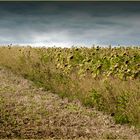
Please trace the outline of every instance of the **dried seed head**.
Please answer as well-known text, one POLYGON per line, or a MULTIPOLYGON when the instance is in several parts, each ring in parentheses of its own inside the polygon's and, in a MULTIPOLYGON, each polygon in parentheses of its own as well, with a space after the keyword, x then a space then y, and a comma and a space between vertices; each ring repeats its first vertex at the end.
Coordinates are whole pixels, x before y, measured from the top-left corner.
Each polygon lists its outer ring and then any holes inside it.
POLYGON ((129 63, 128 59, 126 62, 125 60, 125 64, 128 64, 129 63))
POLYGON ((90 62, 91 60, 92 59, 88 59, 87 62, 90 62))
POLYGON ((70 56, 71 61, 74 57, 72 56, 74 55, 70 56))
POLYGON ((67 64, 63 65, 66 67, 69 65, 67 64))
POLYGON ((97 68, 97 69, 101 69, 102 67, 101 63, 97 68))

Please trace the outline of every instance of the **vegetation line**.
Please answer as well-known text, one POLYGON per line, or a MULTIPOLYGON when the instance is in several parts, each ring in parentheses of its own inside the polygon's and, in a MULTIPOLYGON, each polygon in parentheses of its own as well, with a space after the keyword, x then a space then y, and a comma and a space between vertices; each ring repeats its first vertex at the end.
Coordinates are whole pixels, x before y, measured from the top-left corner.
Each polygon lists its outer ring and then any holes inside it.
POLYGON ((43 87, 47 90, 51 90, 53 92, 58 94, 62 97, 67 97, 71 100, 76 99, 80 100, 84 105, 88 106, 95 107, 99 110, 106 112, 115 118, 116 123, 122 124, 127 123, 135 126, 140 128, 140 68, 140 48, 136 47, 130 48, 132 47, 123 48, 125 47, 115 48, 102 48, 98 47, 88 48, 41 48, 21 47, 15 46, 13 47, 0 47, 0 65, 9 68, 13 71, 31 80, 39 87, 43 87))

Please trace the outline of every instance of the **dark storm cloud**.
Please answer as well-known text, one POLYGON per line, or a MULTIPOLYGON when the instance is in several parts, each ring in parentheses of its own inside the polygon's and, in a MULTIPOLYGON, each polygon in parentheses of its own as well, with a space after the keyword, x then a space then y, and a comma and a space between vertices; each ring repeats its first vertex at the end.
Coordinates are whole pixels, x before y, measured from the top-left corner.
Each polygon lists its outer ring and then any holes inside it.
POLYGON ((119 44, 132 45, 140 45, 140 2, 0 2, 0 44, 16 43, 17 44, 32 44, 57 45, 68 46, 74 44, 88 45, 97 44, 111 44, 115 45, 119 44))

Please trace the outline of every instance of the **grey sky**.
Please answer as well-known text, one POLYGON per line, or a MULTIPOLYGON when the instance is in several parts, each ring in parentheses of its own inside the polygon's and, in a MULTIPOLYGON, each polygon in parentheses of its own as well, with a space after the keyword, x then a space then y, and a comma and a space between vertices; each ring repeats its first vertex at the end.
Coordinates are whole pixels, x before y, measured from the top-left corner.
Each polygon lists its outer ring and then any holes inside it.
POLYGON ((93 44, 99 44, 106 45, 110 44, 115 45, 119 44, 126 45, 140 45, 140 2, 0 2, 0 44, 11 44, 9 43, 17 44, 28 44, 39 45, 54 46, 52 45, 60 46, 83 45, 90 46, 93 44))

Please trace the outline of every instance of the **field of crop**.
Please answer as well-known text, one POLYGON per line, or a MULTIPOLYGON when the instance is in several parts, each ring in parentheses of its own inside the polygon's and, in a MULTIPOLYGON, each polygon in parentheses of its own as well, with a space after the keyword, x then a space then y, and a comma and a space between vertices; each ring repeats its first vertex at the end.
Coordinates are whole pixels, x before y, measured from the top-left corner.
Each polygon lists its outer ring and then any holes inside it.
POLYGON ((41 87, 52 92, 58 94, 61 98, 67 97, 71 101, 75 99, 79 100, 83 105, 91 107, 95 107, 99 110, 107 113, 115 118, 116 123, 124 124, 125 123, 136 126, 136 127, 140 128, 140 47, 134 47, 102 48, 98 47, 86 48, 79 48, 75 47, 71 48, 37 48, 27 47, 11 46, 7 47, 1 46, 0 49, 0 66, 10 69, 15 73, 23 76, 23 77, 33 81, 37 87, 41 87))

